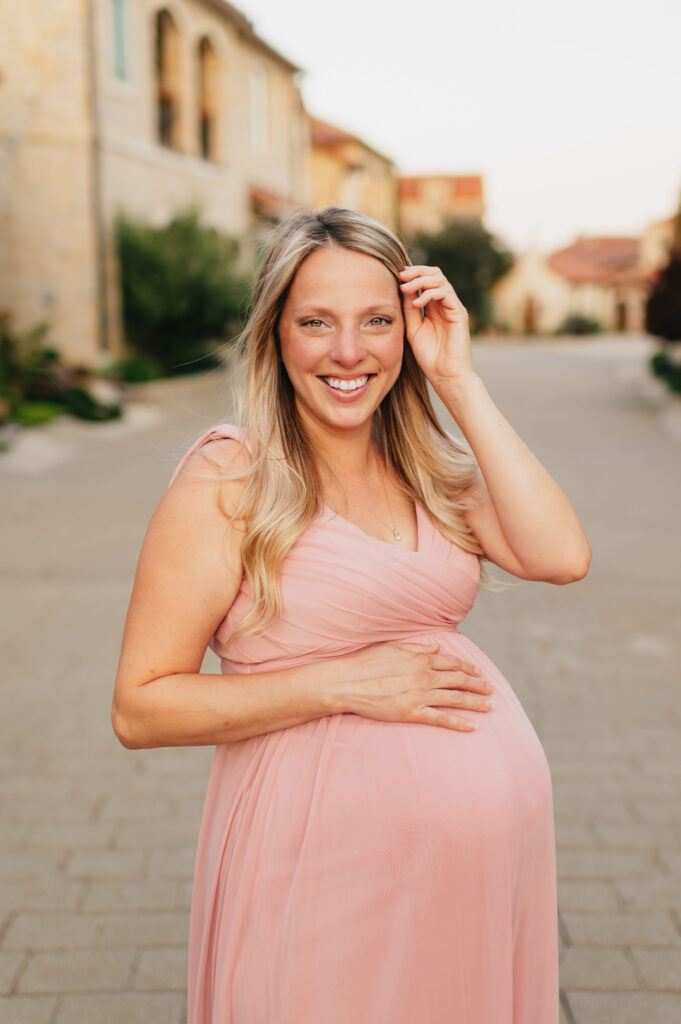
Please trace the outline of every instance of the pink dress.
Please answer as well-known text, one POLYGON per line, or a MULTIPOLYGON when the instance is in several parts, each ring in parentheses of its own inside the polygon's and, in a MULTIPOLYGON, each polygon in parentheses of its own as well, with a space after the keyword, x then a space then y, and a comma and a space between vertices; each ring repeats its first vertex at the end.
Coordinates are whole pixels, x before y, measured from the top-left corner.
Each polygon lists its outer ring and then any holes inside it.
MULTIPOLYGON (((191 914, 189 958, 189 1024, 557 1024, 559 1017, 557 906, 552 782, 544 750, 511 685, 478 647, 458 631, 480 586, 478 559, 441 536, 423 507, 417 507, 418 547, 416 553, 370 536, 326 507, 290 550, 282 569, 283 615, 264 634, 242 637, 228 650, 225 642, 250 605, 245 581, 210 643, 225 673, 248 674, 334 658, 376 643, 398 639, 439 642, 442 650, 479 665, 494 687, 495 709, 485 712, 459 711, 479 723, 477 732, 465 733, 425 724, 381 722, 350 714, 339 714, 216 747, 199 836, 191 914)), ((224 423, 203 433, 177 467, 173 480, 190 453, 208 440, 243 436, 240 429, 224 423)))

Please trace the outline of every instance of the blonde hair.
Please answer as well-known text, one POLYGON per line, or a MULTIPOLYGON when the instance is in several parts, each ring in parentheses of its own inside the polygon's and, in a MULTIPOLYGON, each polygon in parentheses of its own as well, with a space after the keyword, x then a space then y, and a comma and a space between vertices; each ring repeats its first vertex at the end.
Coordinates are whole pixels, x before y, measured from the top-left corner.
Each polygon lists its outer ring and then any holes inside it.
MULTIPOLYGON (((280 567, 290 548, 319 513, 323 502, 316 452, 301 425, 296 408, 295 394, 282 362, 277 327, 292 281, 306 257, 323 246, 334 245, 377 258, 399 282, 398 271, 411 262, 403 244, 383 225, 353 210, 331 207, 315 212, 302 208, 276 227, 254 287, 250 316, 239 340, 245 357, 246 385, 239 421, 248 439, 252 459, 248 468, 225 476, 246 481, 240 499, 230 518, 243 524, 242 561, 251 592, 252 606, 230 638, 264 628, 281 614, 280 567)), ((481 546, 462 516, 464 507, 455 497, 474 480, 478 466, 471 451, 448 435, 439 424, 428 393, 426 378, 405 338, 402 368, 396 382, 374 414, 373 434, 388 470, 397 477, 408 496, 425 508, 442 534, 465 550, 484 558, 481 546)), ((489 587, 489 578, 481 565, 481 582, 489 587)))

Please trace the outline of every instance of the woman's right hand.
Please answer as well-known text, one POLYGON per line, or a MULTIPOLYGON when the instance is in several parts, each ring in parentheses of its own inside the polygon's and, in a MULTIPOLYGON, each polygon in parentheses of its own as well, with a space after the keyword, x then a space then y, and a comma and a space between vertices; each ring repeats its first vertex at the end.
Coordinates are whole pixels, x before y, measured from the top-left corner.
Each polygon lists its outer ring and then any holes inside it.
POLYGON ((454 712, 460 708, 481 712, 489 711, 493 705, 486 695, 492 692, 492 686, 484 679, 480 668, 453 655, 440 653, 439 644, 395 641, 375 645, 334 661, 333 697, 338 703, 339 710, 382 721, 413 722, 436 725, 459 731, 473 731, 477 726, 469 718, 459 716, 454 712))

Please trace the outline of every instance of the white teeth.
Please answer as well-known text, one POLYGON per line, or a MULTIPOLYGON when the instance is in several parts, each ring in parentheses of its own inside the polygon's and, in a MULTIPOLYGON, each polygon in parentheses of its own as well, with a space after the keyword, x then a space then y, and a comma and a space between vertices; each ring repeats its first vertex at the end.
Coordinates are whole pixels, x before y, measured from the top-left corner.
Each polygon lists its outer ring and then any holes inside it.
POLYGON ((368 380, 368 375, 351 380, 346 380, 329 377, 324 377, 325 382, 334 388, 344 391, 351 391, 363 386, 368 380))

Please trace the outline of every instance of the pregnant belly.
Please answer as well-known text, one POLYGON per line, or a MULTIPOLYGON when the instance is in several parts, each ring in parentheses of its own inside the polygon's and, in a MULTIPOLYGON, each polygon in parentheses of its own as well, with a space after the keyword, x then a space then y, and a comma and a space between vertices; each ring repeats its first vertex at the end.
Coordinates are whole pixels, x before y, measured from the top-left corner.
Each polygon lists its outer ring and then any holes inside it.
POLYGON ((506 864, 520 861, 535 825, 552 817, 551 777, 543 748, 514 691, 495 665, 468 639, 457 633, 441 635, 442 648, 480 665, 494 687, 495 708, 488 712, 456 711, 478 722, 478 729, 470 734, 427 724, 384 722, 349 714, 331 716, 217 749, 203 828, 218 831, 234 849, 244 846, 257 861, 260 879, 280 881, 297 873, 314 886, 379 867, 387 876, 402 877, 409 865, 485 857, 495 850, 506 864), (217 821, 228 813, 231 827, 217 821), (218 799, 223 809, 216 815, 218 799))

